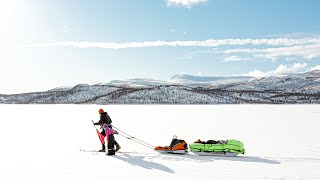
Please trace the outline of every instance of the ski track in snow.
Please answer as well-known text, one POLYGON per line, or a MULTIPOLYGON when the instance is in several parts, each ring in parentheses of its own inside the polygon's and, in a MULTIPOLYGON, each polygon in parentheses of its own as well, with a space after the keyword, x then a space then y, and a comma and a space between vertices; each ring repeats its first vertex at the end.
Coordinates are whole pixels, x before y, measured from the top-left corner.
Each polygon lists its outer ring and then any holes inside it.
POLYGON ((185 179, 232 179, 249 180, 256 179, 313 180, 320 179, 320 147, 318 141, 320 134, 318 128, 320 124, 320 114, 314 113, 318 111, 320 105, 248 105, 196 106, 176 105, 172 106, 164 105, 140 105, 136 106, 124 105, 107 106, 95 105, 0 105, 0 140, 1 144, 0 153, 0 179, 10 180, 15 179, 74 179, 78 180, 87 179, 185 179), (134 142, 119 135, 115 136, 122 148, 113 156, 107 156, 106 153, 96 152, 101 146, 91 120, 97 121, 98 117, 97 112, 98 108, 104 108, 112 118, 114 125, 129 134, 153 145, 169 145, 172 136, 176 135, 190 144, 197 139, 205 140, 214 139, 237 139, 243 142, 246 149, 246 155, 236 157, 198 156, 190 152, 185 155, 161 154, 134 142))

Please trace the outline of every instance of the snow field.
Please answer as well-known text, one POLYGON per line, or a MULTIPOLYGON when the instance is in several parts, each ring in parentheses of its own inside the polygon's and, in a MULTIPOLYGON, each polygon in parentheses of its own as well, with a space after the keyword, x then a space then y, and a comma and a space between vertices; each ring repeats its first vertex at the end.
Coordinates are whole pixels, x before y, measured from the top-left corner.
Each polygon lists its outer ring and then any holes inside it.
POLYGON ((319 139, 320 112, 319 105, 104 105, 0 105, 0 140, 1 144, 0 153, 0 179, 108 179, 118 178, 123 179, 227 179, 320 179, 320 148, 319 139), (155 146, 159 145, 164 146, 169 144, 173 135, 185 140, 188 144, 198 139, 204 140, 215 139, 238 139, 244 143, 246 150, 246 155, 238 157, 209 157, 197 156, 191 153, 187 155, 161 155, 146 147, 118 135, 114 136, 123 148, 114 156, 107 156, 102 153, 82 152, 78 149, 97 150, 101 147, 91 120, 97 121, 99 117, 98 112, 99 107, 105 109, 113 119, 113 125, 133 136, 155 146))

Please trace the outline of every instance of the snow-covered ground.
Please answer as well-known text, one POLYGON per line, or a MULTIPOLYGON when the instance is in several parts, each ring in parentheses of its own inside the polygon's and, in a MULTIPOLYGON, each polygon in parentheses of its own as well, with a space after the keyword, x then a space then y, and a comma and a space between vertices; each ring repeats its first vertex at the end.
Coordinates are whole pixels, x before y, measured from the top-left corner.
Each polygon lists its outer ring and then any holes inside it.
POLYGON ((82 180, 95 179, 217 179, 238 179, 242 180, 261 179, 287 179, 291 180, 302 179, 320 179, 320 145, 319 141, 320 133, 320 105, 158 105, 108 105, 104 106, 94 105, 0 105, 0 180, 21 179, 69 179, 82 180), (109 114, 113 120, 113 125, 133 136, 153 145, 169 145, 173 134, 190 143, 197 139, 206 140, 213 139, 217 140, 234 138, 242 141, 246 149, 246 155, 238 157, 209 157, 197 156, 191 153, 187 155, 162 155, 121 136, 115 136, 122 148, 115 156, 107 156, 101 153, 82 152, 78 149, 85 149, 89 150, 101 148, 94 128, 90 119, 97 121, 99 108, 104 108, 109 114))

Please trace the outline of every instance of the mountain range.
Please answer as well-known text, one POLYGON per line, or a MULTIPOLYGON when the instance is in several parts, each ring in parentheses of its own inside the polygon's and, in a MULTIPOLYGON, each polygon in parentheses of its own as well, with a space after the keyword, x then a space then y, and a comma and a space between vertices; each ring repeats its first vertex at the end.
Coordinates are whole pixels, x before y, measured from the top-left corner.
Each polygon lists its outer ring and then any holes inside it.
POLYGON ((320 103, 320 69, 298 74, 277 75, 258 78, 247 76, 215 77, 217 76, 197 76, 185 74, 174 75, 169 81, 165 81, 150 79, 140 79, 114 80, 107 83, 103 83, 91 85, 85 84, 79 84, 73 87, 58 87, 47 91, 6 95, 8 94, 0 94, 0 103, 7 104, 283 104, 306 103, 320 103))

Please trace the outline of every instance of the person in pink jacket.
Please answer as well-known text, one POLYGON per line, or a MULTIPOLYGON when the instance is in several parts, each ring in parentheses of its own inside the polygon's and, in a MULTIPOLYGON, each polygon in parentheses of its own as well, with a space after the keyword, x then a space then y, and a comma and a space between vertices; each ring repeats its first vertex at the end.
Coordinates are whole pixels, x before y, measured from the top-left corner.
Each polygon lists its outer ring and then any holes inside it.
POLYGON ((115 139, 114 137, 115 131, 109 127, 109 125, 105 123, 104 125, 103 123, 103 128, 105 132, 105 136, 107 143, 108 151, 107 155, 115 155, 116 149, 115 151, 114 145, 115 147, 115 139))

